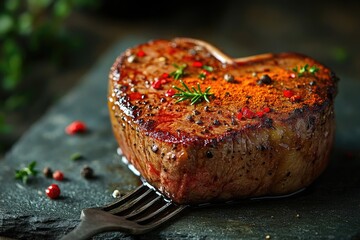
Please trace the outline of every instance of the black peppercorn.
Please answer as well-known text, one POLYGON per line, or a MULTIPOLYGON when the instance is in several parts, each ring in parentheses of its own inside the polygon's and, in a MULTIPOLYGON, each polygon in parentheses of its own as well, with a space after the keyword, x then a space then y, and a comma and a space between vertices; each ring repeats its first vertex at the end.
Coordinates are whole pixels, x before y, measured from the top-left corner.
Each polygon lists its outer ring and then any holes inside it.
POLYGON ((197 110, 193 110, 193 114, 195 115, 199 115, 201 113, 197 110))
POLYGON ((220 121, 216 119, 213 121, 213 125, 218 126, 220 125, 220 121))
POLYGON ((45 167, 43 170, 43 172, 44 176, 48 178, 52 178, 53 173, 51 169, 49 167, 45 167))
POLYGON ((258 81, 257 84, 260 85, 264 85, 262 84, 268 85, 272 83, 272 79, 266 74, 262 76, 261 77, 258 81))
POLYGON ((81 174, 84 178, 88 179, 93 177, 93 170, 92 168, 88 166, 83 166, 85 167, 81 170, 81 174))
POLYGON ((203 124, 203 121, 202 120, 198 120, 197 119, 196 124, 201 125, 203 124))
POLYGON ((316 84, 316 82, 314 81, 312 81, 308 84, 311 86, 317 85, 316 84))
POLYGON ((213 153, 211 151, 207 151, 206 154, 207 159, 208 158, 212 158, 213 157, 213 153))
POLYGON ((194 120, 192 115, 187 115, 186 117, 186 121, 187 120, 191 122, 195 121, 194 120))

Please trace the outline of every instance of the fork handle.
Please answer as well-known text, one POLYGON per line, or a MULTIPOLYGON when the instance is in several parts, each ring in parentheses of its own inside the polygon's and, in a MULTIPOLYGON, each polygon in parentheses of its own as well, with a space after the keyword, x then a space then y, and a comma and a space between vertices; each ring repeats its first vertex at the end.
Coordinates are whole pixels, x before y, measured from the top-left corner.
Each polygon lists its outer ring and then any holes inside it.
POLYGON ((108 231, 119 229, 119 227, 116 222, 111 220, 115 217, 113 215, 109 214, 97 209, 84 209, 81 213, 81 221, 79 225, 74 229, 66 235, 59 240, 83 240, 88 239, 97 234, 108 231), (106 222, 104 219, 101 218, 106 218, 106 222))

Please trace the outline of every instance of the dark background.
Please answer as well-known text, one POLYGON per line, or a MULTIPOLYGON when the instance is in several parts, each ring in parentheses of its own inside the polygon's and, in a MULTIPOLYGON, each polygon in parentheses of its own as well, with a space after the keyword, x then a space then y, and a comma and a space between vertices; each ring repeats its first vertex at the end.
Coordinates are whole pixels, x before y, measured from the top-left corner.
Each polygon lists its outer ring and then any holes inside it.
MULTIPOLYGON (((359 82, 360 70, 360 6, 359 1, 316 1, 311 2, 275 1, 238 1, 224 0, 213 3, 206 1, 109 1, 91 0, 89 5, 80 0, 61 0, 68 8, 54 5, 56 1, 48 0, 49 4, 39 13, 29 10, 29 6, 23 1, 16 11, 9 13, 4 3, 18 1, 6 0, 0 6, 0 11, 17 19, 26 11, 37 20, 37 26, 48 22, 49 29, 45 31, 34 28, 27 35, 14 33, 0 35, 0 46, 4 46, 7 38, 15 39, 23 60, 17 85, 9 90, 3 86, 0 90, 0 153, 1 157, 23 133, 54 103, 78 83, 81 78, 97 61, 99 57, 116 42, 133 37, 141 37, 145 39, 168 38, 179 36, 198 38, 208 41, 232 56, 239 57, 269 52, 278 52, 291 51, 306 54, 318 60, 331 68, 342 78, 347 78, 359 82), (35 48, 29 43, 38 42, 35 48)), ((0 72, 1 81, 5 82, 6 72, 0 72)), ((9 61, 2 50, 2 61, 9 61)))

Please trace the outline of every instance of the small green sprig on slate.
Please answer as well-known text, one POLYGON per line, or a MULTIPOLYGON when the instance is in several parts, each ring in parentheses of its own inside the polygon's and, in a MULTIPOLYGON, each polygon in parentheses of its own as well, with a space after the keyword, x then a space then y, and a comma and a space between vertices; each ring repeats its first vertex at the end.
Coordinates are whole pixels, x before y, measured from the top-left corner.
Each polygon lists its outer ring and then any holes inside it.
POLYGON ((173 64, 173 65, 176 69, 176 70, 170 73, 170 76, 174 78, 176 80, 177 80, 184 76, 185 74, 185 70, 187 66, 186 64, 183 64, 180 66, 176 64, 173 64))
POLYGON ((296 67, 292 69, 294 72, 298 74, 298 77, 302 77, 304 74, 308 72, 309 73, 313 75, 320 70, 319 69, 316 65, 314 65, 309 68, 309 65, 307 64, 303 65, 305 66, 300 66, 299 70, 297 65, 296 67))
POLYGON ((35 170, 36 165, 36 161, 32 161, 28 166, 23 168, 19 170, 16 170, 15 174, 15 178, 18 179, 22 180, 23 183, 26 184, 28 180, 29 176, 36 176, 38 172, 39 171, 35 170))
POLYGON ((70 158, 73 162, 74 161, 80 160, 84 158, 84 157, 81 153, 77 152, 73 153, 70 157, 70 158))
POLYGON ((184 89, 182 89, 176 86, 173 86, 173 88, 179 91, 178 93, 174 94, 174 97, 180 98, 176 101, 176 103, 187 100, 190 100, 191 104, 192 105, 201 101, 204 99, 205 101, 210 102, 208 97, 213 95, 213 93, 210 93, 210 87, 207 87, 205 91, 203 93, 198 82, 197 86, 197 90, 194 86, 191 91, 188 86, 181 80, 180 81, 182 85, 183 85, 184 89))

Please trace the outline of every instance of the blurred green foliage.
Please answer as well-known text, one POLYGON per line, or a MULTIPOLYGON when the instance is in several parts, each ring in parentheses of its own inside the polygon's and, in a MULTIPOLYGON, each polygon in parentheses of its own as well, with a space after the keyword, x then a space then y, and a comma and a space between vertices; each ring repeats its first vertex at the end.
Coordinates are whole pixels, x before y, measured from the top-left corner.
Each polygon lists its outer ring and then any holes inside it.
POLYGON ((28 94, 20 91, 20 87, 24 79, 31 69, 33 62, 41 59, 55 64, 59 64, 64 60, 64 56, 79 45, 78 39, 71 34, 65 24, 72 11, 77 9, 96 8, 98 0, 2 0, 0 3, 0 134, 8 134, 11 130, 11 126, 7 123, 6 118, 8 111, 14 111, 29 103, 27 99, 28 94))

